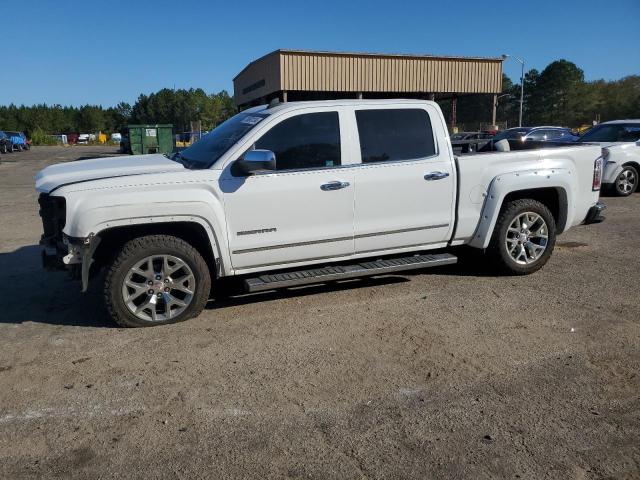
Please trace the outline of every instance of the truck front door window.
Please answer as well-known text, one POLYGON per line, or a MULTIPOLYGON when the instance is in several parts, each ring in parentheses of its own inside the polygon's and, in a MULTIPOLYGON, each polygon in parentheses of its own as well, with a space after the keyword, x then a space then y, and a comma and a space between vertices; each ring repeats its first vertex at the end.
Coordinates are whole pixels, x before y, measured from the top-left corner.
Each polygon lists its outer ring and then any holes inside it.
POLYGON ((276 158, 276 170, 282 170, 318 168, 331 167, 341 165, 341 155, 339 121, 337 112, 322 112, 298 115, 285 120, 275 126, 256 142, 255 148, 274 151, 276 158))
POLYGON ((428 113, 422 109, 369 109, 355 111, 360 141, 362 163, 393 161, 418 159, 433 156, 436 152, 431 122, 428 113))

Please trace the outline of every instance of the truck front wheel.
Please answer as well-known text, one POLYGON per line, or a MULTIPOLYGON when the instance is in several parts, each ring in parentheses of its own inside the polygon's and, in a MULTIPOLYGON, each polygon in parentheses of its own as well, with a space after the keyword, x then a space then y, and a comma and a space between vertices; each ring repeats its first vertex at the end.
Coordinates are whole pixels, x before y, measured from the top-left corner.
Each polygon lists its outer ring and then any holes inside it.
POLYGON ((182 239, 176 237, 163 235, 151 235, 134 239, 126 243, 109 266, 105 276, 104 297, 106 308, 115 322, 124 327, 134 327, 151 326, 179 322, 200 315, 208 299, 211 285, 210 273, 205 261, 198 251, 182 239))
POLYGON ((521 199, 509 202, 504 205, 498 218, 488 250, 499 268, 508 274, 521 275, 533 273, 541 268, 548 260, 554 248, 556 236, 556 227, 554 217, 545 205, 535 200, 529 199, 521 199))

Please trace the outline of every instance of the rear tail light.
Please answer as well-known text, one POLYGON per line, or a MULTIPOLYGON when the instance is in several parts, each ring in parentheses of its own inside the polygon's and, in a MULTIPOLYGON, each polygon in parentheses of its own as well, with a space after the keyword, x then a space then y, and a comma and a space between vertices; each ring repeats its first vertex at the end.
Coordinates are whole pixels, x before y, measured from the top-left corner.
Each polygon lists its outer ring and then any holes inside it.
MULTIPOLYGON (((592 189, 594 191, 599 191, 601 187, 602 178, 603 174, 603 166, 605 153, 603 148, 603 155, 594 161, 594 167, 592 189)), ((608 150, 607 155, 608 157, 608 150)))

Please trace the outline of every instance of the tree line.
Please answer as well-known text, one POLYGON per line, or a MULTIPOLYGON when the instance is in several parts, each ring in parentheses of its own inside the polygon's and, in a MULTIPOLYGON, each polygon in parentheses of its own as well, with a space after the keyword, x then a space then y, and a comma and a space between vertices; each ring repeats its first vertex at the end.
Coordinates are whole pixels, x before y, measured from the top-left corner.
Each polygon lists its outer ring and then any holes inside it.
MULTIPOLYGON (((192 89, 163 89, 149 95, 141 94, 133 106, 123 101, 114 107, 105 108, 99 105, 86 105, 78 107, 42 104, 30 106, 0 106, 0 129, 11 131, 20 130, 32 137, 37 131, 41 134, 66 133, 122 132, 129 123, 172 123, 176 132, 190 131, 192 121, 201 121, 201 130, 210 130, 237 112, 232 97, 225 91, 208 95, 202 88, 192 89)), ((551 62, 542 72, 532 69, 525 73, 523 125, 554 125, 576 127, 596 120, 603 121, 615 119, 640 117, 640 76, 634 75, 615 81, 585 81, 583 71, 567 59, 551 62)), ((457 121, 468 126, 491 123, 493 95, 459 96, 457 103, 457 121)), ((519 109, 520 83, 514 83, 504 74, 503 79, 503 97, 498 101, 497 122, 517 127, 519 109)), ((451 117, 451 102, 444 100, 441 105, 447 119, 451 117)))
MULTIPOLYGON (((640 117, 640 75, 633 75, 614 81, 597 80, 593 81, 585 81, 583 71, 573 63, 566 60, 558 60, 551 63, 541 72, 535 69, 525 72, 524 91, 523 125, 531 126, 542 125, 552 125, 574 127, 589 125, 594 121, 604 121, 640 117)), ((493 96, 481 95, 459 97, 457 104, 457 117, 460 122, 468 125, 491 122, 493 96)), ((514 83, 504 74, 503 79, 503 94, 507 95, 499 99, 497 111, 497 123, 506 122, 509 127, 518 126, 520 83, 514 83)), ((449 119, 451 108, 450 103, 446 103, 442 106, 449 119)))
POLYGON ((79 107, 41 104, 30 106, 11 104, 7 106, 0 106, 0 129, 10 131, 23 131, 30 137, 39 132, 50 134, 75 132, 80 133, 89 133, 102 132, 107 133, 122 132, 128 124, 143 123, 172 123, 177 132, 190 131, 191 121, 201 121, 201 130, 210 130, 237 112, 232 97, 225 91, 209 95, 202 89, 187 89, 163 89, 149 95, 141 94, 134 105, 122 102, 114 107, 105 108, 99 105, 84 105, 79 107))

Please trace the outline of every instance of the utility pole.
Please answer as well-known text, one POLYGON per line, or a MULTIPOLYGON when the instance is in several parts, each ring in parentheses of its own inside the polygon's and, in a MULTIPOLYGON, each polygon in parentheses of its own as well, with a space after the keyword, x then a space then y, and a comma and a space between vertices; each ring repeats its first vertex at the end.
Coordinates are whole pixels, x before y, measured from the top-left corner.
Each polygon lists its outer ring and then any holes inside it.
POLYGON ((525 63, 523 59, 516 56, 507 54, 503 54, 502 57, 503 61, 510 57, 516 59, 521 65, 521 74, 520 97, 520 101, 519 122, 519 126, 522 127, 523 109, 523 99, 524 77, 524 71, 525 63))

